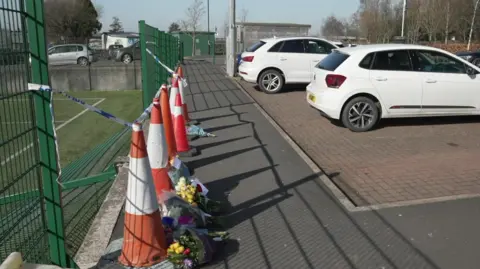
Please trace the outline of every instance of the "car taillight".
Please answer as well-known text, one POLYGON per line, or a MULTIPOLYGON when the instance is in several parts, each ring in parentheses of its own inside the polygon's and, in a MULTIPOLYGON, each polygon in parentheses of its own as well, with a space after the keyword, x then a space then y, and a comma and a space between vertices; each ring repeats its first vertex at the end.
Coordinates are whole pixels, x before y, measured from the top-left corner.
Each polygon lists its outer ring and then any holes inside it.
POLYGON ((243 57, 242 60, 242 61, 247 62, 252 62, 254 58, 254 56, 245 56, 247 57, 243 57))
POLYGON ((341 75, 331 74, 330 74, 326 76, 325 81, 328 87, 331 88, 338 88, 343 84, 346 79, 346 77, 341 75))

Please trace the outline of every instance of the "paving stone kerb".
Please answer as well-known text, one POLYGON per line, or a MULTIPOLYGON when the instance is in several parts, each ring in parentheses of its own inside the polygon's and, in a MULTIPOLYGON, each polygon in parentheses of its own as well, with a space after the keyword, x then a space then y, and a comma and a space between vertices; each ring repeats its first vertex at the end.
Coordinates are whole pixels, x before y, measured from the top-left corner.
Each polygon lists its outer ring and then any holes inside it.
POLYGON ((480 167, 477 163, 480 156, 480 144, 478 140, 480 133, 480 117, 466 117, 386 120, 381 123, 378 129, 365 133, 354 133, 343 127, 336 125, 319 115, 318 111, 308 106, 305 100, 305 92, 300 85, 280 94, 268 95, 255 89, 252 84, 242 81, 241 85, 275 120, 351 199, 358 206, 378 204, 448 196, 480 194, 480 167))

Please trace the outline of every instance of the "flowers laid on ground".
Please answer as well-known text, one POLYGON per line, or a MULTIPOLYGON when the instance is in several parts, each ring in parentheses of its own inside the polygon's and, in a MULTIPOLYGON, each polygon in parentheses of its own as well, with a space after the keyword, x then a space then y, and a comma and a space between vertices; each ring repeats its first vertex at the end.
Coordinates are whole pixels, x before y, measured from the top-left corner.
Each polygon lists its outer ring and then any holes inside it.
POLYGON ((222 212, 222 205, 220 202, 209 199, 206 195, 208 191, 197 179, 191 180, 184 177, 180 177, 176 186, 175 185, 175 189, 178 195, 183 199, 188 202, 193 206, 197 206, 205 212, 214 214, 222 212))

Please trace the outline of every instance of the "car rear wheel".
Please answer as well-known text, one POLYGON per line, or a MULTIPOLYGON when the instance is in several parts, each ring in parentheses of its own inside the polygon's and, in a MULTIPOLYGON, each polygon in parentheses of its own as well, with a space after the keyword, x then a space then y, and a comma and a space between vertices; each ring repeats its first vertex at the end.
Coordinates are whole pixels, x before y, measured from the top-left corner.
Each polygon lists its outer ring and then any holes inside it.
POLYGON ((82 66, 87 66, 88 64, 88 59, 84 57, 80 57, 77 61, 78 64, 82 66))
POLYGON ((343 125, 349 129, 354 132, 365 132, 371 130, 375 125, 378 121, 379 117, 379 109, 375 102, 370 98, 361 96, 354 98, 347 103, 343 109, 341 118, 343 125))
POLYGON ((126 54, 122 56, 122 62, 126 64, 127 64, 131 63, 133 59, 131 55, 130 54, 126 54))
POLYGON ((271 69, 263 71, 259 78, 258 82, 259 86, 262 90, 263 91, 268 94, 272 94, 280 92, 282 89, 284 84, 284 80, 282 75, 278 71, 271 69))

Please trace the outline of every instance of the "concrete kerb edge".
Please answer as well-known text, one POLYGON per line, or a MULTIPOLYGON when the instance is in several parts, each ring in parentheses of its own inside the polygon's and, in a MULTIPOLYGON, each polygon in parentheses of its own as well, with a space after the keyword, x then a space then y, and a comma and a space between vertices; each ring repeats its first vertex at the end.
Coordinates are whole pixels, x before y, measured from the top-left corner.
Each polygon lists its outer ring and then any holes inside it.
POLYGON ((310 167, 314 173, 321 173, 319 177, 322 182, 338 200, 343 207, 350 212, 354 212, 377 211, 383 209, 409 206, 442 202, 466 199, 479 198, 480 194, 467 194, 447 196, 412 200, 378 204, 374 205, 362 206, 356 207, 351 201, 310 157, 300 147, 278 124, 255 100, 240 84, 237 79, 230 78, 239 89, 247 95, 254 105, 274 127, 294 150, 306 163, 310 167))
POLYGON ((126 192, 128 180, 128 163, 120 167, 117 176, 95 218, 79 250, 75 256, 74 259, 80 269, 89 269, 96 266, 104 253, 105 249, 108 247, 111 236, 126 198, 125 194, 126 192))
POLYGON ((236 79, 231 79, 238 88, 247 95, 254 105, 261 113, 272 125, 286 141, 314 172, 320 174, 319 177, 323 184, 325 184, 328 188, 339 201, 346 209, 350 211, 354 211, 356 207, 331 180, 324 172, 298 145, 280 126, 255 100, 240 84, 236 79))

